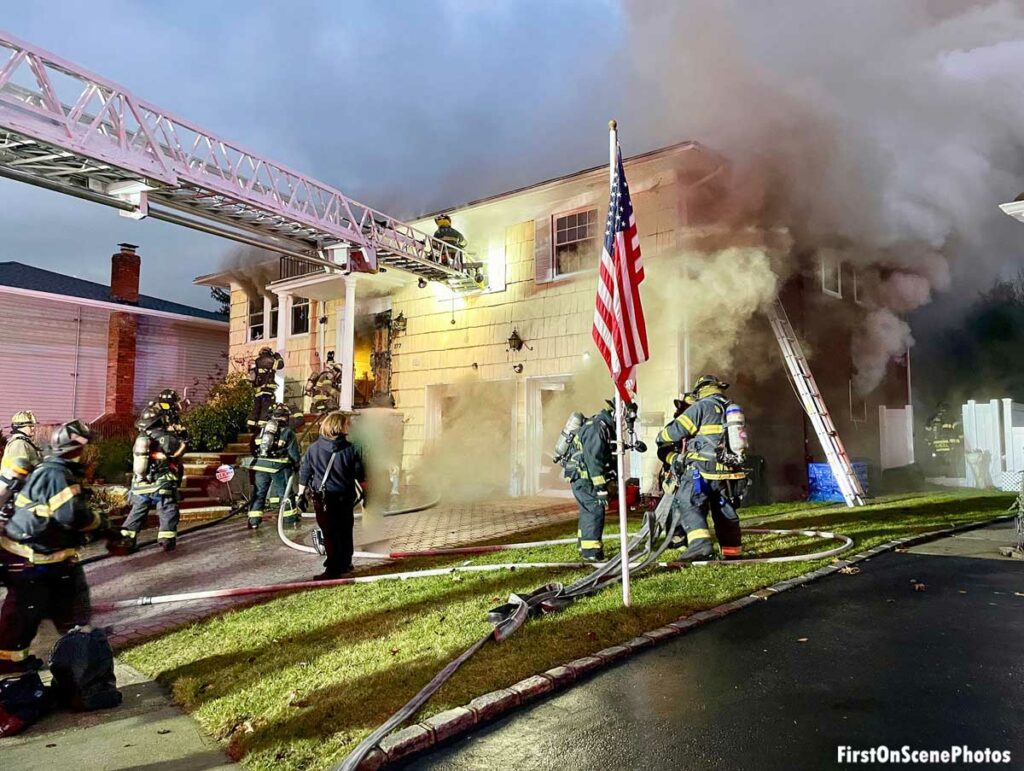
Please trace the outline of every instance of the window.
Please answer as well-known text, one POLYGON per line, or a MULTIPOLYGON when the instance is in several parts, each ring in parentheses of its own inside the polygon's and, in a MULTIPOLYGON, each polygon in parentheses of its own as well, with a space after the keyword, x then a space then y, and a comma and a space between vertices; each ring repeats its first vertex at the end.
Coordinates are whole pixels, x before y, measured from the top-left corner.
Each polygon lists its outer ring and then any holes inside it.
POLYGON ((278 335, 279 301, 277 296, 275 295, 271 300, 270 322, 269 335, 270 338, 276 338, 278 335))
POLYGON ((264 310, 263 297, 254 300, 251 296, 248 300, 248 308, 247 312, 248 320, 248 340, 251 342, 263 340, 265 331, 264 320, 264 310))
POLYGON ((820 250, 819 257, 822 291, 826 294, 842 298, 842 262, 835 253, 830 250, 820 250))
POLYGON ((303 298, 295 297, 292 302, 291 315, 291 327, 290 334, 294 335, 305 334, 309 332, 310 326, 310 302, 308 298, 303 298))
POLYGON ((591 209, 554 216, 554 276, 565 275, 596 267, 598 261, 600 228, 598 224, 598 209, 591 209))

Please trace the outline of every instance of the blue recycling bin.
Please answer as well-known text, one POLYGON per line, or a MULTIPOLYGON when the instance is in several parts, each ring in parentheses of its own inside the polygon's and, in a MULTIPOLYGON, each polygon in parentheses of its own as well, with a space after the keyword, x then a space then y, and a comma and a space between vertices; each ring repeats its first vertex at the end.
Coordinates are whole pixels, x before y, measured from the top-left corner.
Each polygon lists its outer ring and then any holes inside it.
MULTIPOLYGON (((812 502, 846 502, 828 463, 808 463, 808 485, 809 493, 808 500, 812 502)), ((865 495, 868 491, 868 465, 864 462, 852 462, 854 471, 858 477, 865 495)))

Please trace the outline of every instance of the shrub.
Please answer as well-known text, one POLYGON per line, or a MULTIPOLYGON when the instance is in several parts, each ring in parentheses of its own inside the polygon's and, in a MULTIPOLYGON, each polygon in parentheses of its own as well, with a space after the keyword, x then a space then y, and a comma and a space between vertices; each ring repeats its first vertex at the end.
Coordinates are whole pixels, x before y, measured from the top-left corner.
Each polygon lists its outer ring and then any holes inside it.
POLYGON ((125 480, 125 474, 131 471, 132 459, 132 448, 133 440, 127 437, 119 436, 114 436, 99 439, 89 443, 83 451, 82 462, 86 468, 86 478, 90 481, 104 481, 115 484, 122 484, 125 480))
POLYGON ((254 388, 243 373, 235 372, 211 387, 207 401, 191 408, 183 415, 183 422, 189 434, 189 451, 220 451, 246 428, 246 421, 254 401, 254 388))

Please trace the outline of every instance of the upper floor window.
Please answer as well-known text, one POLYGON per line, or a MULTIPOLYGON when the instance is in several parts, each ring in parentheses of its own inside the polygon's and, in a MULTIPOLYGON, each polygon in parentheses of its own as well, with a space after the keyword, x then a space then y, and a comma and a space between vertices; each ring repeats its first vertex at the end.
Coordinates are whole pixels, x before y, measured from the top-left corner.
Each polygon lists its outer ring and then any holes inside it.
POLYGON ((555 276, 565 275, 596 267, 600 246, 600 236, 602 232, 598 223, 598 210, 594 208, 554 216, 554 237, 553 241, 554 271, 555 276))
POLYGON ((252 342, 262 340, 265 338, 264 302, 262 297, 254 299, 250 297, 248 300, 247 319, 248 331, 248 341, 252 342))
POLYGON ((835 252, 823 249, 819 253, 819 261, 821 280, 821 288, 823 293, 842 298, 842 262, 835 252))
POLYGON ((293 297, 291 312, 291 327, 290 334, 294 335, 305 334, 309 332, 310 326, 310 302, 308 298, 293 297))

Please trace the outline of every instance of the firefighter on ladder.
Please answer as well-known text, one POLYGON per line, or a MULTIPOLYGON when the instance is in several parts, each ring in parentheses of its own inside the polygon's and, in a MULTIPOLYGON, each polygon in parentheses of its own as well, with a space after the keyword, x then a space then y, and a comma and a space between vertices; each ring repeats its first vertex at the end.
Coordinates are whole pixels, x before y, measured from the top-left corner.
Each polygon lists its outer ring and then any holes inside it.
POLYGON ((136 550, 138 533, 145 527, 145 521, 151 508, 156 508, 159 520, 158 541, 166 553, 175 550, 179 518, 178 493, 183 474, 182 458, 186 449, 186 443, 166 427, 159 415, 153 415, 148 423, 137 422, 140 432, 133 446, 133 475, 129 498, 131 509, 120 531, 121 537, 112 550, 118 553, 129 553, 136 550))
POLYGON ((275 400, 276 390, 275 374, 284 367, 284 360, 280 353, 274 351, 268 346, 264 346, 259 351, 249 370, 251 382, 255 391, 255 396, 253 406, 247 422, 248 429, 253 435, 251 445, 255 450, 255 437, 261 427, 266 423, 275 400))
MULTIPOLYGON (((466 240, 462 234, 452 226, 452 220, 450 214, 441 214, 435 217, 437 228, 433 237, 438 240, 459 250, 464 250, 467 244, 466 240)), ((440 258, 440 262, 445 265, 451 265, 460 270, 462 269, 462 252, 442 247, 440 258)))
POLYGON ((327 355, 326 366, 318 372, 312 373, 306 383, 304 393, 311 397, 311 412, 322 416, 333 410, 337 409, 342 377, 342 367, 334 361, 334 351, 329 351, 327 355))
POLYGON ((42 461, 42 453, 34 441, 37 421, 33 413, 27 410, 15 413, 11 420, 11 433, 0 461, 0 520, 9 516, 13 511, 15 495, 24 484, 29 474, 42 461))
POLYGON ((737 511, 745 489, 746 475, 742 467, 743 455, 746 450, 746 435, 742 411, 723 394, 729 385, 713 375, 704 375, 697 380, 692 395, 693 403, 688 406, 660 432, 657 438, 658 456, 671 470, 671 479, 667 486, 674 496, 674 505, 680 508, 682 532, 674 533, 669 548, 685 548, 678 561, 704 560, 712 556, 713 552, 707 518, 710 513, 724 559, 739 558, 742 552, 740 523, 737 511))
POLYGON ((572 493, 579 507, 578 522, 578 542, 581 558, 589 562, 603 561, 605 557, 603 549, 603 527, 609 496, 609 484, 612 480, 615 469, 614 447, 615 439, 614 402, 606 401, 607 407, 583 422, 571 438, 569 452, 563 463, 565 479, 570 482, 572 493))
POLYGON ((949 405, 945 402, 940 402, 937 406, 935 414, 929 419, 925 427, 925 431, 933 462, 939 472, 947 476, 960 476, 962 465, 963 431, 960 421, 950 414, 949 405))
POLYGON ((254 490, 248 514, 248 529, 257 529, 261 524, 265 505, 269 505, 274 512, 281 510, 285 525, 298 525, 299 513, 295 502, 297 489, 289 489, 288 482, 298 470, 301 458, 297 436, 288 423, 292 413, 287 405, 278 403, 274 406, 270 418, 261 430, 257 442, 257 453, 249 470, 255 472, 254 490))
POLYGON ((42 620, 50 618, 60 634, 69 631, 73 626, 89 624, 91 612, 88 588, 77 550, 85 541, 86 533, 104 527, 103 516, 90 510, 81 485, 84 469, 78 460, 91 435, 89 427, 76 419, 54 430, 46 457, 35 467, 16 497, 14 514, 0 535, 0 556, 7 593, 0 616, 0 676, 41 669, 43 662, 27 652, 42 620))

